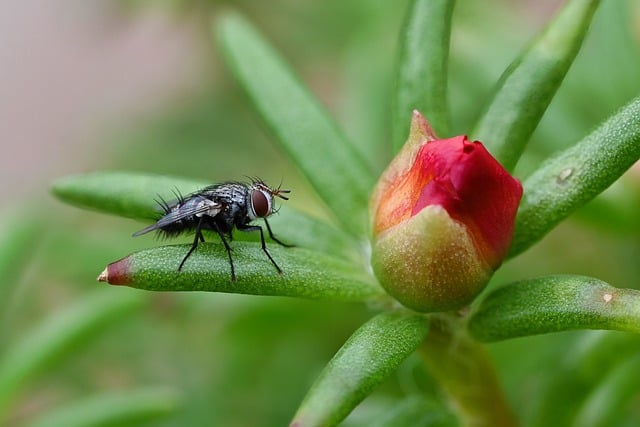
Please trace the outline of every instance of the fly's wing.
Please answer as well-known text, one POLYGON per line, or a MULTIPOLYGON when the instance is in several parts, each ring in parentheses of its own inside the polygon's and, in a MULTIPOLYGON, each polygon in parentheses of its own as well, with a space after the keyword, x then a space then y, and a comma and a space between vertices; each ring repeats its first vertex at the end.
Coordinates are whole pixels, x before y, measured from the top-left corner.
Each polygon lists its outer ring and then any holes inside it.
POLYGON ((175 207, 163 216, 155 223, 143 229, 133 233, 133 237, 139 236, 155 230, 157 230, 193 216, 200 217, 204 215, 212 217, 216 216, 223 208, 223 204, 206 198, 198 197, 186 201, 181 205, 175 207))

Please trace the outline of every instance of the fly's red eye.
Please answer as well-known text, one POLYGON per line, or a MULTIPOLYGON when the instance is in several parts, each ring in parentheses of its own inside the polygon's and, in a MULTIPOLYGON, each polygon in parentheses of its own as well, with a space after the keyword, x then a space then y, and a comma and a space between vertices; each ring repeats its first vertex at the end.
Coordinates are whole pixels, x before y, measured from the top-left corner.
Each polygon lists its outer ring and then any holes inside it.
POLYGON ((267 216, 271 213, 270 210, 270 205, 269 201, 267 197, 263 192, 258 190, 254 190, 251 195, 251 199, 253 210, 257 216, 262 218, 267 216))

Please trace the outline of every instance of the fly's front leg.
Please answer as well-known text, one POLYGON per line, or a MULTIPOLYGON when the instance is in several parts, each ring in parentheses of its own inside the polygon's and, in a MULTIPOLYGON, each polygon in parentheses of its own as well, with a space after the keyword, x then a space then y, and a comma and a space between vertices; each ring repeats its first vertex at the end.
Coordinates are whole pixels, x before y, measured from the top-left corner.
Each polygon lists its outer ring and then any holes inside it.
MULTIPOLYGON (((282 271, 270 254, 266 247, 266 244, 262 227, 255 225, 242 225, 237 227, 239 230, 248 232, 253 231, 259 231, 260 233, 261 243, 262 249, 274 266, 280 275, 282 271)), ((270 228, 268 227, 269 232, 271 237, 274 238, 271 234, 270 228)), ((275 239, 273 240, 283 244, 275 239)))
MULTIPOLYGON (((287 247, 295 247, 295 245, 288 244, 284 243, 275 237, 269 224, 266 218, 264 218, 264 221, 266 225, 270 238, 274 241, 282 246, 287 247)), ((262 233, 262 228, 261 230, 261 235, 262 233)), ((262 240, 264 241, 264 237, 262 240)), ((263 243, 263 246, 264 248, 264 244, 263 243)))

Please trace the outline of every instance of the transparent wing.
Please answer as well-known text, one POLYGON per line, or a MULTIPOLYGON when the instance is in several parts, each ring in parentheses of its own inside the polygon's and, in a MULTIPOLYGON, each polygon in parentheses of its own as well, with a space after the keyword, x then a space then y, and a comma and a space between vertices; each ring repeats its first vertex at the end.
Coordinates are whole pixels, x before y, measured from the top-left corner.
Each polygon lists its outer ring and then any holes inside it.
POLYGON ((204 215, 213 217, 222 211, 224 205, 206 198, 199 197, 187 201, 183 204, 164 215, 155 223, 132 234, 133 238, 147 233, 173 224, 187 218, 195 216, 200 217, 204 215))

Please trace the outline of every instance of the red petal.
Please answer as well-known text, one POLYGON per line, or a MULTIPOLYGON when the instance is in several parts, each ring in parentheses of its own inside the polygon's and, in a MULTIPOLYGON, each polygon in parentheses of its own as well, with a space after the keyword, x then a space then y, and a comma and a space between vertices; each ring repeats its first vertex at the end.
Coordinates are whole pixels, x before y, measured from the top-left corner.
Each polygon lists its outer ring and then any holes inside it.
POLYGON ((480 142, 470 142, 464 135, 451 139, 434 141, 421 147, 412 169, 429 170, 435 178, 424 185, 412 210, 412 216, 428 205, 442 205, 452 218, 466 225, 472 234, 475 243, 489 264, 496 268, 506 254, 512 238, 515 214, 522 194, 522 187, 519 181, 512 177, 490 154, 480 142))

